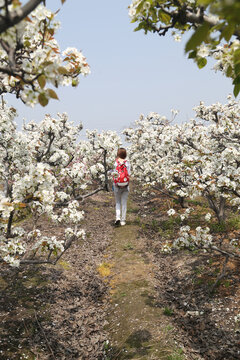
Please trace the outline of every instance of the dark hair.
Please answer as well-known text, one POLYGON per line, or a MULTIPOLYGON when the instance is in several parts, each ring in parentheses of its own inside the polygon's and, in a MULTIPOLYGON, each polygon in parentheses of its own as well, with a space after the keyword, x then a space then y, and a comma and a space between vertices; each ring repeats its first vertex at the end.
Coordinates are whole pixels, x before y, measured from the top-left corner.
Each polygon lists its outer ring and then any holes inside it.
POLYGON ((126 149, 121 147, 121 148, 118 149, 117 153, 117 157, 122 158, 120 159, 125 159, 127 155, 126 150, 126 149))

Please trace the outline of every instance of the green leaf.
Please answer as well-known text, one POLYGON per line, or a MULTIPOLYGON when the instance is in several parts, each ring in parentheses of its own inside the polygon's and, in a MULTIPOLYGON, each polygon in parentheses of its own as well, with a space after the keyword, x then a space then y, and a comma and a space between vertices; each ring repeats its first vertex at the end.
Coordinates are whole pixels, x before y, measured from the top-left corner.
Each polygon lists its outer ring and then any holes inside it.
POLYGON ((37 78, 38 83, 42 90, 45 86, 46 84, 46 79, 44 75, 43 74, 41 75, 37 78))
POLYGON ((223 38, 228 42, 231 38, 235 30, 235 25, 231 23, 224 27, 222 31, 220 39, 221 38, 223 38))
POLYGON ((52 36, 53 36, 55 32, 53 28, 49 28, 48 31, 52 36))
POLYGON ((205 58, 200 57, 199 59, 198 57, 197 64, 199 68, 200 69, 204 67, 207 63, 207 59, 205 58))
POLYGON ((78 85, 78 81, 75 79, 73 79, 72 82, 72 86, 75 87, 78 85))
POLYGON ((197 3, 199 5, 207 6, 214 1, 212 0, 198 0, 197 3))
POLYGON ((144 29, 145 25, 141 22, 134 30, 134 32, 144 29))
POLYGON ((47 89, 47 92, 50 97, 50 98, 59 100, 59 99, 56 93, 53 89, 47 89))
POLYGON ((51 61, 45 61, 42 65, 45 67, 53 64, 53 62, 51 61))
POLYGON ((194 50, 190 52, 188 56, 188 58, 195 58, 197 56, 197 52, 194 50))
POLYGON ((233 84, 236 85, 240 84, 240 76, 238 76, 236 77, 235 78, 233 81, 233 84))
POLYGON ((226 74, 227 77, 231 77, 232 75, 232 70, 233 70, 231 65, 229 65, 227 69, 226 74))
POLYGON ((233 59, 235 64, 240 62, 240 49, 238 49, 234 52, 233 59))
POLYGON ((58 69, 58 72, 63 75, 67 75, 68 73, 67 69, 64 67, 60 66, 58 69))
POLYGON ((171 20, 171 19, 170 15, 167 14, 163 12, 159 12, 158 17, 159 15, 159 20, 164 23, 167 24, 169 24, 171 20))
POLYGON ((216 31, 222 30, 222 29, 224 25, 224 23, 220 22, 222 23, 219 23, 211 28, 211 32, 216 31))
POLYGON ((234 88, 233 92, 235 97, 237 97, 240 91, 240 83, 239 83, 235 85, 234 88))
POLYGON ((31 44, 29 40, 25 40, 27 41, 24 41, 24 47, 26 47, 26 48, 30 47, 31 44))
POLYGON ((188 41, 185 48, 185 52, 189 52, 191 50, 195 50, 197 46, 199 46, 206 38, 208 34, 210 29, 210 25, 209 24, 205 22, 203 25, 199 26, 191 37, 188 41))
POLYGON ((12 2, 14 6, 14 7, 22 5, 20 4, 22 3, 18 0, 13 0, 12 2))
POLYGON ((236 63, 234 66, 234 71, 236 75, 236 76, 240 75, 240 63, 236 63))
POLYGON ((45 94, 44 93, 40 93, 42 94, 39 94, 38 98, 40 105, 44 107, 48 104, 48 100, 45 94))

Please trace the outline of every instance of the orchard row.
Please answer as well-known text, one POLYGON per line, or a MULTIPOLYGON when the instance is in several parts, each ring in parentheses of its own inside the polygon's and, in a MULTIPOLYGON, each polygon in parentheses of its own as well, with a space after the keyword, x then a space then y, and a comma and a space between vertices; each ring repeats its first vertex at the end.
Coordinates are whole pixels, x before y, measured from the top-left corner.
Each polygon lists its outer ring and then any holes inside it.
MULTIPOLYGON (((86 140, 78 140, 82 125, 76 126, 68 120, 67 114, 59 114, 56 119, 47 114, 41 123, 30 122, 18 132, 15 123, 16 110, 8 107, 3 101, 0 111, 1 122, 0 133, 0 178, 1 190, 0 195, 1 259, 14 267, 22 263, 56 262, 76 238, 84 237, 84 231, 81 226, 83 215, 80 202, 99 191, 108 191, 117 148, 121 145, 121 137, 114 131, 86 131, 86 140), (38 221, 43 215, 55 222, 66 223, 65 238, 59 239, 51 235, 42 234, 38 228, 38 221), (28 232, 16 225, 18 221, 31 213, 32 230, 28 232)), ((168 212, 168 216, 179 216, 181 226, 178 237, 171 243, 163 244, 163 252, 182 247, 212 249, 232 257, 239 257, 239 238, 231 238, 226 248, 218 247, 206 224, 214 216, 219 223, 224 223, 227 217, 226 208, 239 212, 240 202, 240 103, 229 97, 227 105, 217 104, 209 106, 202 104, 195 108, 196 118, 180 125, 175 120, 177 112, 173 111, 173 118, 169 120, 156 113, 151 113, 146 117, 142 116, 136 121, 135 126, 124 130, 124 134, 129 144, 128 152, 132 167, 132 176, 146 192, 157 190, 174 199, 180 204, 182 210, 177 213, 172 207, 168 212), (199 198, 207 199, 204 204, 206 225, 192 229, 186 222, 192 211, 189 200, 199 198)))

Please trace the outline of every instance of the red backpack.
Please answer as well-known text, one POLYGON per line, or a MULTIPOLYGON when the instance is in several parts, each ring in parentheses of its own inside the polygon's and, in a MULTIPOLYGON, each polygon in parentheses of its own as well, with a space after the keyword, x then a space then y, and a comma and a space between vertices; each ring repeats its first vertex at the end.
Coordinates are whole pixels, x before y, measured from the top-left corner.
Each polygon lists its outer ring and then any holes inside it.
POLYGON ((122 163, 121 163, 117 160, 116 159, 117 164, 116 169, 116 171, 113 178, 114 183, 118 186, 121 187, 127 186, 129 183, 129 176, 128 171, 126 165, 126 161, 125 161, 122 163), (115 175, 117 174, 118 176, 115 175))

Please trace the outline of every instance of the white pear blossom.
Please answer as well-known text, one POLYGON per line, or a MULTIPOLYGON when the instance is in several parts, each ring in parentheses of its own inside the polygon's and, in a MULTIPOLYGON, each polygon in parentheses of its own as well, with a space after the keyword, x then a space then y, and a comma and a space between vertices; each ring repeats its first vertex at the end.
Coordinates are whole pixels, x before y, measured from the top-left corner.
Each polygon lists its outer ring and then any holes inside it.
POLYGON ((197 52, 198 56, 205 58, 205 57, 209 56, 210 52, 209 48, 205 45, 202 45, 198 48, 197 52))
POLYGON ((170 216, 172 216, 177 212, 173 209, 169 209, 167 212, 167 214, 170 216))
MULTIPOLYGON (((47 105, 50 99, 59 99, 52 87, 58 88, 60 86, 77 86, 79 82, 79 75, 87 76, 90 72, 90 68, 83 54, 75 48, 69 47, 62 52, 54 36, 60 27, 60 22, 56 20, 57 12, 55 13, 48 9, 41 3, 29 16, 16 25, 11 27, 1 35, 0 54, 0 66, 7 71, 0 72, 0 84, 2 93, 13 93, 26 104, 32 107, 39 102, 43 107, 47 105)), ((21 2, 14 2, 14 5, 8 5, 8 11, 19 11, 21 6, 21 2)), ((1 15, 5 16, 5 5, 1 10, 1 15)))
POLYGON ((174 40, 177 42, 181 42, 181 40, 182 38, 180 34, 175 34, 174 36, 174 40))
POLYGON ((211 217, 212 217, 211 213, 207 213, 205 216, 206 221, 210 221, 211 217))
MULTIPOLYGON (((163 191, 166 194, 188 208, 183 212, 179 210, 179 216, 182 221, 187 219, 192 211, 188 204, 187 200, 192 200, 200 197, 204 203, 204 207, 208 206, 211 211, 207 212, 205 220, 209 222, 213 215, 218 222, 225 221, 227 215, 225 210, 226 205, 240 208, 240 152, 239 148, 240 130, 240 102, 229 96, 226 104, 217 103, 207 106, 202 102, 195 108, 196 118, 182 123, 174 123, 162 116, 153 112, 146 116, 141 115, 133 127, 124 130, 125 137, 130 144, 129 150, 133 175, 143 186, 142 194, 151 193, 152 189, 163 191)), ((182 244, 187 247, 196 247, 209 248, 213 242, 213 238, 208 229, 199 228, 191 231, 181 231, 175 246, 182 244)), ((167 214, 173 214, 172 208, 167 214)))

